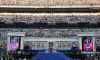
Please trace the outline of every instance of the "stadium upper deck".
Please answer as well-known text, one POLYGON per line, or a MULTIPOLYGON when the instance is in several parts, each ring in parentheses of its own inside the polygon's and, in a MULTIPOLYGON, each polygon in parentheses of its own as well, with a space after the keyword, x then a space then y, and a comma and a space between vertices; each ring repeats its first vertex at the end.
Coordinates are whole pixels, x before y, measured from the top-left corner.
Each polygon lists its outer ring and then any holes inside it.
POLYGON ((47 13, 33 13, 35 14, 29 13, 0 13, 0 28, 100 28, 100 13, 68 13, 70 14, 66 13, 51 13, 53 14, 47 13))
POLYGON ((7 22, 8 23, 13 22, 17 22, 32 23, 39 23, 37 22, 46 23, 48 22, 49 23, 74 23, 83 22, 96 23, 100 22, 100 13, 51 13, 53 14, 47 13, 33 13, 35 14, 29 13, 0 13, 0 22, 7 22))
POLYGON ((28 7, 37 8, 41 7, 42 8, 47 7, 58 8, 56 7, 60 8, 58 7, 63 8, 67 7, 65 8, 76 7, 83 7, 81 6, 86 7, 91 7, 89 6, 99 7, 100 3, 100 0, 0 0, 0 4, 1 6, 0 7, 26 7, 24 8, 28 7))

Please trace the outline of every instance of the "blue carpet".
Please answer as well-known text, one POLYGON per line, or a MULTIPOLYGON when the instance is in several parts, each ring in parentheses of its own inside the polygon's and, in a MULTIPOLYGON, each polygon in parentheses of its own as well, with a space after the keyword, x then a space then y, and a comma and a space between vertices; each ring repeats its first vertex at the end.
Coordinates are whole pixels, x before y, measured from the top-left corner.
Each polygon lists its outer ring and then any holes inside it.
POLYGON ((66 56, 62 53, 56 52, 54 51, 53 53, 49 53, 46 51, 47 52, 40 53, 33 57, 32 58, 31 60, 74 60, 66 56))

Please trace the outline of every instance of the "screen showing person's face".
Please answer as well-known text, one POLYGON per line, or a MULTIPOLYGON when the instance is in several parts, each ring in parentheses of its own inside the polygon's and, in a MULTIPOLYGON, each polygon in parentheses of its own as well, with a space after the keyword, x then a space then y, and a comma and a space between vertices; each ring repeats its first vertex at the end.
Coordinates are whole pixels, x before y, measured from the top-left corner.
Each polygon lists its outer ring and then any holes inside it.
POLYGON ((15 50, 19 48, 20 42, 20 37, 18 36, 11 36, 10 39, 10 48, 11 50, 15 50))
POLYGON ((82 37, 82 50, 85 51, 91 52, 93 49, 93 42, 92 44, 93 37, 91 36, 86 36, 82 37))

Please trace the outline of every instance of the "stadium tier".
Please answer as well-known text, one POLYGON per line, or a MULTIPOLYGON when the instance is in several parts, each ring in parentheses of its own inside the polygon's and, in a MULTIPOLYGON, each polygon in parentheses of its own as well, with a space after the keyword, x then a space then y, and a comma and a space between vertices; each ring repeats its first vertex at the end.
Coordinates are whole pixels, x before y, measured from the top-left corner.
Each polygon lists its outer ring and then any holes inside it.
POLYGON ((100 0, 0 0, 0 60, 100 60, 100 0))
POLYGON ((53 14, 47 14, 49 13, 45 14, 46 13, 42 14, 40 12, 40 16, 37 12, 37 14, 29 14, 25 13, 27 14, 23 13, 20 15, 20 13, 18 14, 16 13, 15 15, 14 13, 10 14, 8 12, 7 16, 6 14, 2 14, 1 12, 0 18, 0 22, 8 23, 21 22, 28 24, 35 23, 77 23, 81 22, 86 23, 84 22, 89 23, 99 23, 100 22, 100 18, 99 13, 97 14, 95 13, 91 14, 93 13, 88 14, 90 13, 85 14, 83 13, 76 14, 78 13, 74 13, 70 14, 72 13, 66 14, 68 13, 62 14, 64 13, 58 14, 59 13, 53 14))
POLYGON ((100 1, 98 0, 59 0, 61 1, 57 0, 36 0, 38 1, 34 0, 0 0, 0 5, 4 5, 9 6, 10 5, 11 6, 15 5, 13 6, 39 6, 37 7, 42 6, 42 7, 47 6, 45 7, 54 6, 65 6, 65 7, 69 5, 70 6, 71 5, 75 6, 86 5, 99 5, 100 3, 99 4, 100 1))
POLYGON ((99 23, 100 23, 99 19, 100 21, 100 17, 99 14, 93 14, 95 15, 91 14, 90 15, 88 14, 83 14, 82 13, 78 14, 74 15, 76 14, 61 14, 63 15, 59 14, 58 15, 56 14, 39 14, 41 15, 37 14, 30 14, 20 15, 16 14, 18 15, 14 14, 16 15, 10 14, 12 15, 7 14, 9 15, 3 14, 0 16, 0 21, 1 25, 0 23, 0 28, 99 28, 100 27, 99 23), (82 26, 84 27, 81 27, 82 26))

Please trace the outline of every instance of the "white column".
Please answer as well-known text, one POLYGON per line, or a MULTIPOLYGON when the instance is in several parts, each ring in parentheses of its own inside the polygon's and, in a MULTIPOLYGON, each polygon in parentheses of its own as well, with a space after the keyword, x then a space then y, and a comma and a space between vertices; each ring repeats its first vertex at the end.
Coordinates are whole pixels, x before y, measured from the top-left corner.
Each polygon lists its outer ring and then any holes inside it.
POLYGON ((7 51, 10 51, 10 36, 8 36, 7 39, 7 51))
POLYGON ((93 51, 96 51, 95 39, 95 37, 93 37, 93 42, 92 40, 93 44, 93 51))
POLYGON ((22 35, 20 43, 20 49, 22 50, 24 46, 24 40, 23 42, 24 38, 22 35))
POLYGON ((81 51, 82 49, 82 39, 83 38, 79 37, 79 45, 81 51))

